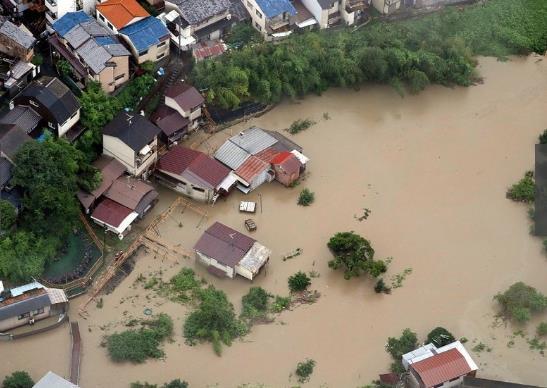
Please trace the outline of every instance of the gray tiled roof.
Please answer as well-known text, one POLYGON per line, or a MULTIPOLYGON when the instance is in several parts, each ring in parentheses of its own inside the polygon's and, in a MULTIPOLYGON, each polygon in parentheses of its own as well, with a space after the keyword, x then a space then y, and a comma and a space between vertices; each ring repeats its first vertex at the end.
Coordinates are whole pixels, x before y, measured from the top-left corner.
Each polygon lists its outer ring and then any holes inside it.
POLYGON ((82 57, 84 62, 88 65, 95 74, 99 74, 106 66, 106 62, 109 61, 112 56, 104 47, 100 46, 92 39, 90 39, 77 50, 78 55, 82 57))
POLYGON ((0 34, 6 36, 10 39, 16 42, 20 45, 27 49, 32 47, 36 41, 34 37, 8 20, 2 18, 0 21, 0 34))
POLYGON ((167 0, 178 7, 184 19, 191 25, 198 24, 207 19, 224 12, 230 8, 231 4, 229 0, 167 0))
POLYGON ((0 321, 21 315, 27 313, 31 311, 37 310, 45 307, 51 305, 51 301, 47 293, 39 295, 25 299, 15 303, 9 304, 0 308, 0 321))
POLYGON ((32 109, 32 108, 24 106, 15 106, 15 107, 0 118, 0 124, 13 124, 19 127, 27 132, 27 133, 35 129, 37 125, 41 120, 41 116, 32 109))
POLYGON ((0 157, 0 188, 4 187, 4 185, 10 181, 12 174, 12 170, 13 166, 12 165, 6 158, 2 157, 0 157))

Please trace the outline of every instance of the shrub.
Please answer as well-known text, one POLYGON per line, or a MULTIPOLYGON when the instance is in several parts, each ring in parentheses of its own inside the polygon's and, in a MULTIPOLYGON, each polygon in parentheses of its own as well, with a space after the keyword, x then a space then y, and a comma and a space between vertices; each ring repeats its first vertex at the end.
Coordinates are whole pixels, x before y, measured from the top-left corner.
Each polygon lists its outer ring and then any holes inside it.
POLYGON ((547 129, 545 129, 543 133, 539 136, 539 143, 542 144, 547 144, 547 129))
POLYGON ((141 322, 142 326, 139 330, 129 330, 119 333, 112 334, 106 338, 106 345, 110 356, 113 361, 118 362, 129 361, 135 363, 141 363, 150 358, 158 359, 164 357, 164 352, 160 348, 161 343, 170 336, 172 335, 173 325, 171 318, 165 314, 161 314, 154 320, 141 322))
POLYGON ((335 257, 328 262, 329 267, 335 270, 340 268, 344 268, 344 278, 349 279, 352 277, 356 277, 363 273, 370 273, 374 278, 387 271, 387 263, 381 260, 374 262, 374 251, 369 241, 353 232, 341 232, 332 236, 327 245, 335 257))
POLYGON ((391 292, 391 288, 385 284, 384 280, 381 277, 376 283, 374 289, 376 293, 384 293, 388 294, 391 292))
POLYGON ((199 341, 209 341, 213 343, 213 348, 216 354, 220 356, 222 347, 221 343, 227 345, 231 345, 232 340, 244 334, 247 329, 236 317, 233 306, 228 300, 226 295, 223 291, 215 289, 212 285, 207 288, 199 291, 199 304, 196 310, 191 313, 186 319, 184 324, 183 333, 187 343, 192 345, 199 341))
POLYGON ((309 119, 298 119, 292 123, 288 129, 288 133, 295 134, 307 129, 308 129, 315 124, 315 122, 309 119))
POLYGON ((298 379, 298 382, 303 383, 307 382, 313 372, 316 362, 312 359, 306 359, 306 360, 297 364, 296 372, 295 373, 298 379))
POLYGON ((416 94, 423 90, 427 86, 429 85, 429 80, 426 74, 419 70, 411 70, 408 75, 408 86, 409 90, 412 94, 416 94))
POLYGON ((393 360, 397 362, 401 360, 402 355, 414 350, 418 347, 418 342, 416 334, 409 329, 407 327, 399 338, 389 337, 386 346, 386 351, 392 356, 393 360))
POLYGON ((304 272, 300 271, 295 274, 289 277, 288 280, 288 285, 291 292, 297 292, 306 290, 311 284, 311 279, 304 272))
POLYGON ((533 287, 527 285, 522 282, 517 282, 509 287, 503 294, 498 294, 493 298, 499 302, 503 315, 507 318, 513 319, 518 322, 521 323, 528 321, 533 313, 539 313, 543 311, 547 308, 547 298, 533 287))
POLYGON ((529 203, 534 201, 535 193, 535 184, 532 171, 528 171, 520 181, 509 188, 506 194, 507 198, 516 201, 529 203))
POLYGON ((5 200, 0 200, 0 231, 7 231, 15 224, 17 216, 15 207, 9 202, 5 200))
POLYGON ((546 336, 547 334, 547 322, 541 322, 537 327, 536 332, 538 336, 546 336))
POLYGON ((169 282, 170 290, 174 295, 173 299, 180 302, 186 302, 192 299, 201 286, 200 281, 196 279, 195 272, 190 268, 183 268, 180 272, 171 278, 169 282))
POLYGON ((290 306, 290 297, 288 297, 276 296, 274 301, 272 305, 272 311, 277 313, 289 308, 290 306))
POLYGON ((437 347, 441 347, 451 343, 455 341, 455 338, 449 331, 442 327, 437 327, 428 334, 427 338, 426 343, 433 343, 437 347))
POLYGON ((301 191, 301 192, 298 199, 298 205, 304 206, 308 206, 312 204, 315 200, 315 196, 314 192, 310 191, 310 190, 306 188, 301 191))
POLYGON ((5 377, 2 384, 2 388, 33 388, 34 382, 26 371, 16 371, 11 374, 5 377))
POLYGON ((267 313, 268 307, 268 302, 271 295, 266 292, 263 288, 259 287, 252 287, 247 294, 242 297, 242 310, 241 317, 250 320, 261 318, 265 317, 267 313))

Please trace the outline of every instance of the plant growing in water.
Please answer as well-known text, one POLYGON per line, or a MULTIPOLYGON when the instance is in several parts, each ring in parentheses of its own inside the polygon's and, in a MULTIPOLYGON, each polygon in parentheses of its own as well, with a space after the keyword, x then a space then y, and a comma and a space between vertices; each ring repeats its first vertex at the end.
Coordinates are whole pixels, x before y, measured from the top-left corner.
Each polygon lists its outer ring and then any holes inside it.
POLYGON ((295 274, 289 277, 288 280, 288 285, 291 292, 297 292, 306 290, 311 284, 311 279, 304 272, 300 271, 295 274))
POLYGON ((530 203, 534 201, 535 191, 535 184, 533 175, 533 171, 527 171, 522 179, 517 183, 512 185, 508 190, 506 194, 506 197, 514 201, 530 203))
POLYGON ((300 383, 304 383, 308 381, 310 377, 313 372, 316 362, 312 359, 306 359, 305 361, 297 363, 297 367, 295 373, 298 379, 299 384, 300 383))
POLYGON ((533 287, 529 286, 522 282, 517 282, 512 285, 503 293, 495 295, 494 298, 499 304, 502 309, 501 314, 507 318, 512 319, 520 323, 524 323, 530 319, 532 314, 543 312, 547 307, 547 298, 533 287))
POLYGON ((288 133, 295 134, 307 129, 308 129, 315 124, 315 122, 309 119, 298 119, 292 123, 288 129, 288 133))
POLYGON ((310 190, 306 188, 301 191, 301 192, 298 199, 298 205, 304 206, 308 206, 312 204, 315 200, 315 196, 314 192, 310 191, 310 190))

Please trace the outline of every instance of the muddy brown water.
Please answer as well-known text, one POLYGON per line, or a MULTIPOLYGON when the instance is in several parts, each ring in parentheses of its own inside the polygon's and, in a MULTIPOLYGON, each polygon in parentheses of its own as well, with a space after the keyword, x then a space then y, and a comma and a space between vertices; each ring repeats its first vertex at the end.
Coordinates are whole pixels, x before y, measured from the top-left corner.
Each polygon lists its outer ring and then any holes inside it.
MULTIPOLYGON (((296 102, 286 102, 261 117, 233 127, 201 144, 202 150, 212 150, 229 135, 252 125, 281 130, 297 119, 309 117, 317 122, 312 128, 293 137, 311 159, 307 180, 292 190, 272 182, 247 196, 237 193, 213 206, 199 206, 207 215, 206 220, 192 210, 177 211, 158 229, 162 239, 189 251, 206 226, 217 220, 243 231, 244 216, 237 211, 239 199, 262 200, 262 209, 253 217, 259 227, 253 236, 274 251, 266 272, 251 283, 243 279, 215 279, 188 259, 165 257, 149 252, 140 253, 134 270, 111 295, 104 296, 104 308, 89 307, 90 317, 84 321, 75 313, 83 298, 72 301, 72 318, 80 321, 83 345, 81 383, 83 387, 125 387, 136 380, 160 383, 181 377, 195 387, 235 387, 244 383, 264 383, 270 387, 286 387, 297 384, 290 375, 299 361, 309 357, 318 363, 308 386, 355 387, 365 384, 387 370, 390 360, 383 347, 388 336, 397 336, 406 327, 412 328, 422 339, 434 326, 445 326, 457 336, 469 338, 468 349, 482 341, 492 350, 474 354, 482 376, 547 386, 547 359, 529 348, 524 339, 512 335, 518 328, 496 322, 492 296, 520 279, 547 293, 547 262, 540 239, 530 236, 526 206, 505 199, 505 189, 533 167, 534 144, 539 133, 547 126, 547 59, 535 56, 502 62, 482 57, 479 68, 485 84, 467 88, 430 87, 420 95, 401 98, 387 86, 371 86, 358 91, 334 90, 296 102), (282 313, 273 324, 255 326, 249 335, 225 349, 222 357, 215 356, 210 345, 186 346, 180 332, 188 308, 167 301, 133 283, 138 275, 161 271, 166 280, 184 265, 192 267, 214 285, 226 291, 238 309, 241 297, 253 285, 263 287, 273 293, 287 294, 287 277, 299 270, 319 272, 312 286, 323 294, 317 303, 282 313), (145 307, 170 314, 176 323, 174 341, 165 345, 166 359, 137 365, 112 363, 100 345, 103 335, 121 329, 123 320, 143 317, 145 307), (412 272, 392 295, 376 295, 372 281, 362 278, 345 281, 340 273, 329 270, 326 242, 335 232, 353 230, 370 239, 378 257, 394 257, 387 278, 411 267, 412 272), (308 208, 296 206, 296 197, 304 186, 315 192, 316 202, 308 208), (299 247, 304 254, 283 263, 281 256, 299 247), (358 221, 365 207, 372 211, 367 220, 358 221), (331 120, 323 119, 327 111, 331 120)), ((69 372, 70 339, 68 325, 47 334, 10 343, 0 343, 0 376, 17 369, 27 369, 36 380, 50 369, 66 377, 69 372)), ((167 207, 177 195, 161 188, 161 200, 147 221, 167 207)), ((547 313, 522 328, 530 338, 537 322, 547 319, 547 313)))

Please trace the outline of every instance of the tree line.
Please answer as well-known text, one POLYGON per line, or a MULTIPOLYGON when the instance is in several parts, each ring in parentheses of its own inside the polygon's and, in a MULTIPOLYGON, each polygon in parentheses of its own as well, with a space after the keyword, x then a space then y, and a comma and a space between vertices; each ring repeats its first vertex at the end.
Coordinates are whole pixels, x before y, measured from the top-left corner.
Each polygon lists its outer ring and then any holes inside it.
POLYGON ((455 85, 468 86, 479 80, 473 55, 492 55, 500 57, 512 54, 524 54, 532 52, 544 53, 547 48, 547 2, 540 0, 525 0, 517 2, 510 0, 489 1, 486 5, 469 6, 464 10, 452 8, 418 19, 394 23, 374 22, 356 31, 348 29, 336 32, 328 31, 295 34, 278 44, 254 43, 228 53, 219 58, 198 63, 193 70, 191 78, 197 87, 204 91, 209 103, 225 109, 232 109, 247 101, 274 103, 285 97, 294 98, 311 93, 319 94, 331 87, 358 87, 366 82, 386 83, 393 86, 402 94, 406 89, 411 93, 417 93, 431 83, 449 86, 455 85))

